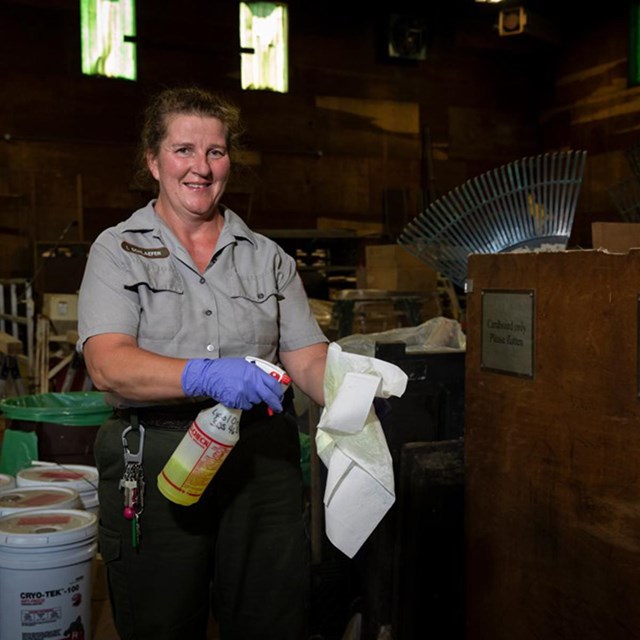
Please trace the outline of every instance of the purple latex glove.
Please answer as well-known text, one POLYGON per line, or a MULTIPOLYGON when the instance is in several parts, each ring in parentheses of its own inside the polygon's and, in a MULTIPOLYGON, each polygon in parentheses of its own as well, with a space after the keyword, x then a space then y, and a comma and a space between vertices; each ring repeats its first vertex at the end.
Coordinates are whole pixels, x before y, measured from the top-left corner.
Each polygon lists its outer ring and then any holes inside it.
POLYGON ((264 401, 273 411, 281 412, 284 392, 280 383, 257 366, 241 358, 223 358, 221 359, 193 359, 188 361, 183 371, 181 380, 184 393, 188 396, 208 396, 231 408, 247 410, 264 401))

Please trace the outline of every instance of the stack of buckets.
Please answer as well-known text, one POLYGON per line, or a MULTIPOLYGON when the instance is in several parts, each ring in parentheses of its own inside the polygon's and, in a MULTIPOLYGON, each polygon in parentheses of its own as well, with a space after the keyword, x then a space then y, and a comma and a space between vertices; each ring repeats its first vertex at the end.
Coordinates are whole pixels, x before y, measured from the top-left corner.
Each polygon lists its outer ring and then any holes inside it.
POLYGON ((90 639, 93 565, 97 552, 97 492, 98 474, 94 466, 45 464, 20 470, 15 477, 0 474, 0 640, 49 639, 53 640, 90 639))

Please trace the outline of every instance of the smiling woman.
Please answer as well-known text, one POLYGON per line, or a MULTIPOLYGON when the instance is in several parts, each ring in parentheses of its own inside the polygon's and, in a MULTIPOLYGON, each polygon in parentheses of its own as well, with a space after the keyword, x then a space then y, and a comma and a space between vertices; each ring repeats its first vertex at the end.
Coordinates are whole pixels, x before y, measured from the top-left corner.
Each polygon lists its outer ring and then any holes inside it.
POLYGON ((244 359, 249 356, 282 365, 298 388, 322 406, 327 341, 314 318, 293 258, 273 241, 251 230, 223 201, 240 124, 238 109, 217 96, 198 88, 168 89, 156 96, 147 110, 139 157, 146 174, 156 183, 158 196, 123 222, 102 232, 92 246, 79 295, 79 345, 93 382, 117 409, 115 416, 99 428, 94 449, 99 474, 100 546, 106 569, 114 621, 122 640, 205 640, 210 608, 223 638, 271 638, 299 640, 306 635, 309 579, 308 552, 303 513, 303 489, 297 421, 289 410, 292 398, 284 393, 277 380, 244 359), (239 441, 198 502, 188 507, 173 504, 161 494, 155 481, 199 411, 218 402, 242 411, 239 441), (137 450, 135 462, 124 465, 123 442, 127 453, 137 450), (166 589, 168 579, 181 589, 166 589))
POLYGON ((230 172, 231 164, 226 144, 226 126, 216 118, 193 115, 177 115, 169 119, 165 138, 157 154, 148 152, 147 159, 149 170, 159 185, 159 194, 155 207, 156 212, 186 246, 197 252, 193 257, 200 271, 204 271, 217 241, 224 218, 218 210, 218 203, 225 189, 230 172), (192 239, 194 232, 205 242, 194 243, 192 239))

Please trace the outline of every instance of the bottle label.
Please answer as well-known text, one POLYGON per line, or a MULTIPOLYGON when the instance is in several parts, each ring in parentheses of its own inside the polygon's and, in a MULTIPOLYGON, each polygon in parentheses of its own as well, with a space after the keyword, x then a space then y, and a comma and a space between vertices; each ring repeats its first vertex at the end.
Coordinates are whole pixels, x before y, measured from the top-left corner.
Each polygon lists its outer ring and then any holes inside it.
MULTIPOLYGON (((232 449, 235 443, 231 444, 225 443, 209 435, 194 421, 184 437, 163 469, 160 476, 175 490, 189 496, 199 497, 232 449)), ((231 435, 237 434, 239 422, 236 416, 227 414, 222 416, 217 415, 216 426, 219 431, 226 431, 231 435)))

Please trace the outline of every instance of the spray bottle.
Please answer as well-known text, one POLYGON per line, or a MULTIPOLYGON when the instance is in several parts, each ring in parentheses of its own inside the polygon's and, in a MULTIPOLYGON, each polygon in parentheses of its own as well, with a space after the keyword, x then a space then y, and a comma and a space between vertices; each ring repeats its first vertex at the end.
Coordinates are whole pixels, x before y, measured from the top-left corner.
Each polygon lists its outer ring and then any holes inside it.
MULTIPOLYGON (((242 410, 227 407, 219 403, 200 412, 192 424, 157 478, 158 489, 168 499, 180 505, 188 506, 197 502, 215 474, 239 439, 239 427, 242 410)), ((277 379, 286 390, 291 381, 285 371, 268 361, 249 356, 244 358, 277 379)))

